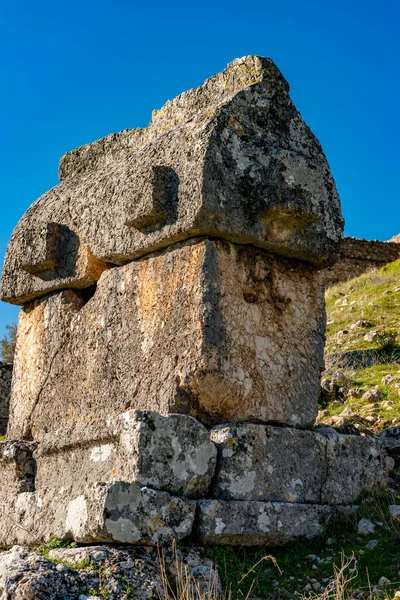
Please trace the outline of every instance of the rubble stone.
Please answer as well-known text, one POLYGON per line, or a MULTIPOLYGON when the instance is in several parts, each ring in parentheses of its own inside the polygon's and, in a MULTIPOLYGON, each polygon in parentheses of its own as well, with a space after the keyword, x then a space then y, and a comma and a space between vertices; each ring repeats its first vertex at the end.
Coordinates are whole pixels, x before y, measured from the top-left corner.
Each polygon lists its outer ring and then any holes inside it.
POLYGON ((328 520, 333 516, 339 514, 346 514, 351 511, 351 507, 341 509, 326 505, 289 503, 280 503, 249 501, 202 500, 198 504, 198 514, 196 534, 203 543, 214 545, 238 545, 242 546, 263 545, 280 546, 300 536, 310 538, 320 535, 328 520))
POLYGON ((158 600, 166 595, 166 583, 163 579, 162 568, 165 572, 171 585, 175 585, 177 581, 177 569, 188 575, 186 581, 193 590, 192 598, 197 597, 194 590, 199 591, 202 598, 214 597, 218 594, 222 594, 222 586, 218 575, 212 562, 201 548, 164 549, 161 556, 157 550, 126 546, 105 546, 55 549, 50 550, 48 559, 27 548, 16 546, 0 554, 0 598, 47 600, 83 600, 87 598, 106 598, 110 600, 158 600))
POLYGON ((19 600, 26 598, 42 600, 48 599, 53 600, 73 600, 77 598, 81 580, 78 573, 67 569, 60 571, 57 566, 46 558, 38 555, 29 549, 14 545, 13 549, 0 553, 0 595, 1 599, 12 598, 19 600))
POLYGON ((72 290, 41 299, 23 309, 20 315, 8 436, 15 438, 41 438, 47 432, 55 431, 61 422, 67 427, 133 408, 160 412, 189 414, 208 424, 230 421, 276 422, 298 427, 310 426, 317 415, 320 373, 323 367, 323 354, 325 314, 323 291, 311 267, 246 246, 241 247, 222 241, 203 240, 174 247, 160 254, 105 272, 98 283, 96 293, 86 304, 78 292, 72 290))
POLYGON ((377 485, 385 485, 389 473, 385 455, 379 442, 372 438, 343 435, 327 435, 322 433, 270 426, 245 424, 243 425, 222 425, 214 428, 211 432, 211 438, 218 446, 218 465, 213 484, 213 493, 216 498, 227 500, 247 500, 306 503, 311 502, 323 504, 341 505, 354 503, 362 491, 372 489, 377 485))
POLYGON ((122 264, 169 245, 198 235, 221 237, 237 243, 249 243, 283 255, 310 262, 319 267, 335 262, 343 232, 343 222, 336 187, 320 144, 300 116, 288 94, 289 86, 273 62, 267 58, 248 56, 231 63, 224 72, 214 75, 200 87, 186 92, 153 113, 153 119, 147 129, 126 130, 70 152, 61 160, 59 172, 62 183, 45 194, 32 205, 16 227, 8 248, 3 272, 1 295, 3 300, 19 304, 61 288, 84 287, 92 284, 108 264, 122 264))

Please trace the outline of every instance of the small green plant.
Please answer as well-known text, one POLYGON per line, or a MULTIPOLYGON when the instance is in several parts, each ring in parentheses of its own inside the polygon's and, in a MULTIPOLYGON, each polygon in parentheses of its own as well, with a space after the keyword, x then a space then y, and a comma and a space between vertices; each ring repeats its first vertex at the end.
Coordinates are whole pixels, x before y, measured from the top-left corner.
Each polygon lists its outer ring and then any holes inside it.
POLYGON ((62 539, 55 536, 51 536, 44 545, 39 547, 38 550, 40 553, 46 557, 48 557, 50 550, 54 549, 63 548, 73 548, 77 547, 77 543, 70 539, 62 539))

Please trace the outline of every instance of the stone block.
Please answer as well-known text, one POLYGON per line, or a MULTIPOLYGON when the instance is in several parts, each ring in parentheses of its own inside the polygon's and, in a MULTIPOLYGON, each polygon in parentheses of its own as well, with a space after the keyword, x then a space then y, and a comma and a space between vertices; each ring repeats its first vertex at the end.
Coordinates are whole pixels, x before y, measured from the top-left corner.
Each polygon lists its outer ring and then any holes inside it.
POLYGON ((123 543, 149 545, 168 544, 175 540, 179 541, 191 534, 195 513, 196 502, 172 496, 166 492, 154 490, 131 483, 123 482, 105 483, 97 482, 86 485, 79 490, 67 487, 42 492, 38 491, 19 494, 8 506, 8 511, 1 515, 1 541, 3 545, 21 544, 34 545, 44 543, 51 535, 64 539, 72 539, 80 543, 123 543))
POLYGON ((325 313, 323 291, 312 267, 247 246, 237 246, 224 241, 202 240, 176 246, 161 253, 105 272, 98 283, 96 294, 87 302, 73 290, 50 296, 24 308, 20 316, 9 427, 9 437, 20 438, 32 436, 36 439, 59 428, 60 421, 66 427, 123 412, 128 409, 154 410, 163 414, 174 413, 190 414, 206 424, 241 421, 274 422, 297 427, 309 427, 316 418, 320 375, 323 364, 325 313))
POLYGON ((280 546, 299 537, 313 538, 321 534, 329 519, 338 514, 349 514, 353 508, 336 508, 327 505, 239 501, 203 500, 198 503, 195 535, 203 543, 213 545, 251 546, 256 545, 280 546))
MULTIPOLYGON (((18 304, 61 288, 83 287, 84 279, 82 271, 55 269, 45 277, 38 276, 43 267, 56 264, 45 255, 49 247, 33 260, 25 261, 24 256, 34 246, 27 232, 33 232, 35 244, 42 245, 41 233, 50 222, 70 230, 77 239, 85 241, 92 256, 103 263, 124 264, 141 256, 198 235, 224 238, 240 244, 252 244, 284 256, 293 257, 322 267, 335 262, 343 230, 340 202, 326 158, 318 141, 304 122, 289 96, 289 86, 271 59, 249 56, 230 63, 224 72, 211 77, 203 86, 185 93, 155 112, 148 128, 123 131, 68 153, 61 161, 59 170, 61 183, 37 200, 24 216, 14 231, 6 256, 1 292, 1 299, 18 304)), ((66 259, 68 253, 61 248, 60 263, 66 259)))
POLYGON ((254 424, 241 424, 237 425, 220 425, 211 430, 211 438, 218 446, 218 465, 213 484, 213 496, 225 500, 247 500, 281 502, 312 503, 321 501, 322 486, 326 472, 326 438, 311 431, 282 427, 266 426, 254 424))
POLYGON ((201 497, 208 491, 215 469, 216 461, 216 449, 206 428, 192 417, 183 415, 162 416, 158 413, 147 411, 129 411, 116 417, 85 424, 81 424, 69 429, 62 429, 44 436, 35 453, 37 466, 36 479, 36 489, 42 493, 67 486, 76 491, 83 486, 97 481, 108 482, 122 481, 135 483, 187 497, 201 497))
POLYGON ((222 425, 214 428, 211 432, 211 438, 218 446, 218 464, 213 483, 213 495, 217 498, 225 500, 246 500, 344 505, 354 503, 363 490, 370 490, 379 485, 386 485, 389 467, 385 454, 380 443, 374 438, 338 434, 326 435, 312 431, 303 431, 289 428, 248 424, 239 425, 222 425))
POLYGON ((12 365, 0 362, 0 435, 4 435, 6 431, 8 422, 9 412, 10 396, 11 392, 12 372, 12 365))
POLYGON ((327 465, 326 478, 322 488, 321 502, 332 504, 349 504, 357 500, 362 491, 372 490, 378 486, 387 486, 389 473, 393 463, 387 460, 386 454, 380 442, 375 438, 364 436, 342 435, 327 435, 327 465))

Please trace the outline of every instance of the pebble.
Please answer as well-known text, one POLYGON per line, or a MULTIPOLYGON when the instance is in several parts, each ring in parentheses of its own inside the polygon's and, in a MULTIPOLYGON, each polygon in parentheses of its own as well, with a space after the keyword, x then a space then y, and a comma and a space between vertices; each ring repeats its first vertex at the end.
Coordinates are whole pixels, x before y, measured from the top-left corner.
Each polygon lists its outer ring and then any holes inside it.
POLYGON ((319 582, 314 582, 312 585, 312 586, 314 589, 316 591, 320 590, 322 586, 321 585, 319 582))
POLYGON ((371 534, 375 532, 375 524, 369 520, 364 518, 359 521, 358 526, 358 533, 361 535, 367 535, 371 534))
POLYGON ((382 396, 382 391, 377 388, 375 389, 369 390, 362 396, 362 400, 372 402, 370 401, 379 400, 382 396))
POLYGON ((389 507, 389 511, 390 515, 394 518, 399 518, 400 516, 400 505, 390 505, 389 507))
POLYGON ((369 550, 373 550, 378 544, 378 541, 374 539, 370 540, 369 540, 365 547, 365 548, 369 550))

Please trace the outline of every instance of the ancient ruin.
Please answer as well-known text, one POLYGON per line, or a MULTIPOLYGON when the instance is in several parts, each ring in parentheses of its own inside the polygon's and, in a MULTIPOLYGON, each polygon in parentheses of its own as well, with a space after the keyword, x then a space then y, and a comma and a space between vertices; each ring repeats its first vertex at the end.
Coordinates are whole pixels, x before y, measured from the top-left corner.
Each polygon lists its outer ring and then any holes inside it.
POLYGON ((340 255, 339 259, 335 264, 320 271, 321 282, 328 287, 357 277, 374 269, 378 269, 389 263, 400 259, 400 234, 385 242, 376 240, 369 240, 345 237, 340 245, 340 255))
POLYGON ((312 429, 317 412, 323 356, 325 320, 324 290, 317 270, 335 264, 344 229, 337 190, 321 147, 291 101, 287 82, 270 59, 251 56, 236 60, 197 89, 187 91, 155 113, 147 129, 127 130, 73 151, 60 160, 60 184, 36 201, 17 225, 7 251, 1 283, 1 299, 21 305, 7 438, 0 449, 2 475, 0 544, 39 544, 52 535, 83 543, 112 542, 153 545, 191 539, 213 544, 282 544, 301 535, 316 536, 334 513, 351 511, 361 491, 385 483, 391 463, 377 440, 337 434, 333 429, 312 429))

